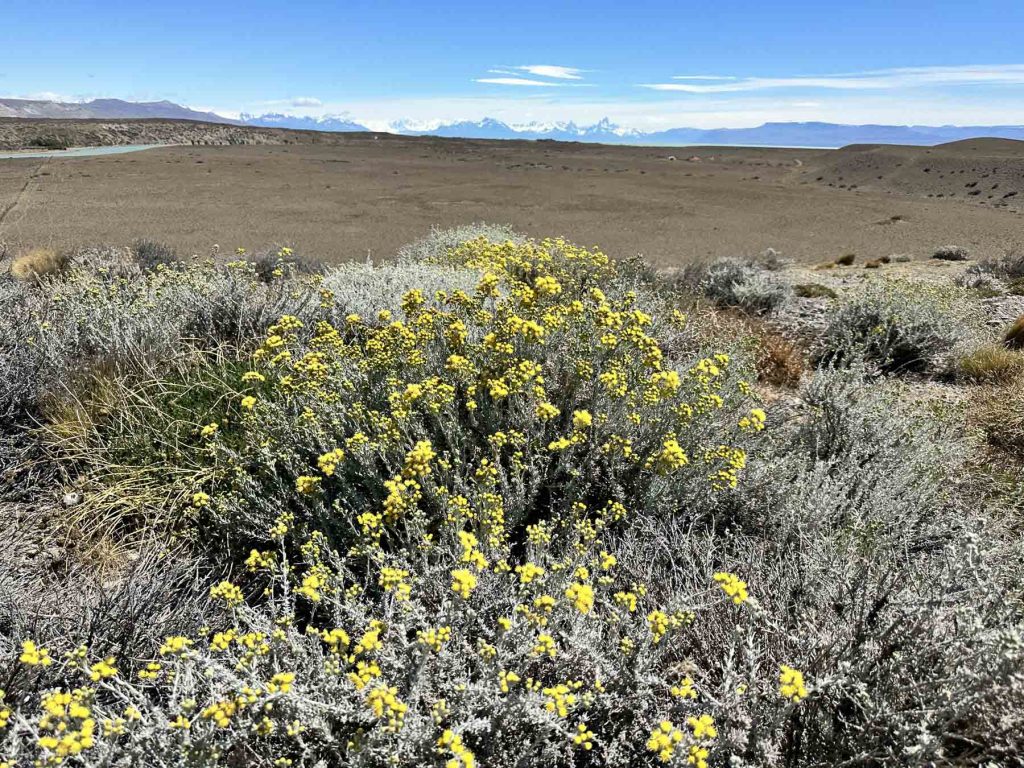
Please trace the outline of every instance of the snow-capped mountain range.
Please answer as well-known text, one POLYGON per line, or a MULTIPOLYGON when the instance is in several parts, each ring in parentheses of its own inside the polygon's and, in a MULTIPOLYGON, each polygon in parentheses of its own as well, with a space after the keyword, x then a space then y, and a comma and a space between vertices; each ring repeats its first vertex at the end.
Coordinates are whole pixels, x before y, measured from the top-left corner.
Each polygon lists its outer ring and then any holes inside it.
MULTIPOLYGON (((581 125, 571 122, 510 124, 493 118, 485 118, 479 121, 431 122, 397 121, 387 125, 387 132, 396 134, 485 139, 547 140, 649 145, 747 145, 813 147, 837 147, 858 143, 932 145, 969 138, 990 137, 1024 140, 1024 125, 989 126, 934 126, 848 125, 820 122, 786 123, 766 123, 758 127, 712 129, 674 128, 661 131, 645 132, 620 126, 605 118, 591 125, 581 125)), ((241 120, 249 125, 282 127, 326 131, 364 131, 371 130, 350 116, 296 117, 276 114, 256 116, 242 114, 241 120)))
MULTIPOLYGON (((770 123, 748 128, 703 129, 680 127, 660 131, 644 132, 617 125, 606 118, 589 125, 566 122, 544 123, 508 123, 488 117, 477 121, 396 121, 386 125, 386 131, 394 134, 487 139, 547 140, 667 146, 700 145, 745 145, 811 147, 838 147, 858 143, 932 145, 969 138, 990 137, 1024 140, 1024 125, 980 126, 936 126, 848 125, 822 122, 770 123)), ((351 115, 301 116, 273 113, 257 115, 243 114, 236 121, 213 113, 193 110, 167 101, 142 103, 111 99, 66 103, 57 101, 0 99, 0 118, 127 119, 141 118, 187 120, 333 132, 355 132, 372 130, 351 115)))

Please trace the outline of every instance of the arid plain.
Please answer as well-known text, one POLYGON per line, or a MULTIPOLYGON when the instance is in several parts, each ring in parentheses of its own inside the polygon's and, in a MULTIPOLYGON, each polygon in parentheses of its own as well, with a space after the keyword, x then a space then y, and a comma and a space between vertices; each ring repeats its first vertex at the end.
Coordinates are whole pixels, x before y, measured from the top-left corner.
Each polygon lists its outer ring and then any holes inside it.
POLYGON ((93 244, 127 244, 139 237, 165 242, 184 254, 209 252, 212 245, 253 250, 287 243, 309 256, 328 261, 385 257, 430 229, 483 220, 505 223, 534 236, 559 234, 621 257, 640 253, 653 262, 665 265, 710 257, 750 255, 772 247, 797 260, 816 263, 853 252, 866 260, 899 252, 925 258, 938 246, 955 242, 980 257, 997 256, 1024 240, 1024 146, 1019 142, 991 141, 962 142, 937 148, 855 147, 842 150, 630 147, 544 142, 461 140, 352 134, 331 136, 330 143, 229 146, 169 146, 107 157, 0 159, 0 240, 13 247, 44 246, 66 249, 93 244))

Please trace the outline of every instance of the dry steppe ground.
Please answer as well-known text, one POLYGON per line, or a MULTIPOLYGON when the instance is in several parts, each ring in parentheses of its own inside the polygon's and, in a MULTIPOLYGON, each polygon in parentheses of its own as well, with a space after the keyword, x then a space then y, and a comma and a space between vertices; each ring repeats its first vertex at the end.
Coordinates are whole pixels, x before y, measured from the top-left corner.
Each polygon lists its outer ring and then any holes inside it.
MULTIPOLYGON (((789 149, 620 147, 568 143, 411 138, 369 134, 335 135, 316 143, 231 146, 172 146, 107 157, 0 160, 0 240, 12 245, 69 248, 92 244, 127 244, 139 237, 166 242, 182 253, 207 253, 215 242, 225 250, 290 244, 304 254, 330 261, 386 257, 433 226, 447 227, 479 220, 501 222, 534 236, 558 234, 621 256, 639 253, 662 266, 707 257, 755 254, 771 246, 802 262, 820 262, 853 252, 864 260, 899 252, 925 258, 938 246, 952 243, 968 247, 975 257, 997 256, 1024 241, 1024 142, 962 142, 937 148, 855 147, 834 151, 789 149)), ((309 143, 317 134, 294 134, 309 143)))

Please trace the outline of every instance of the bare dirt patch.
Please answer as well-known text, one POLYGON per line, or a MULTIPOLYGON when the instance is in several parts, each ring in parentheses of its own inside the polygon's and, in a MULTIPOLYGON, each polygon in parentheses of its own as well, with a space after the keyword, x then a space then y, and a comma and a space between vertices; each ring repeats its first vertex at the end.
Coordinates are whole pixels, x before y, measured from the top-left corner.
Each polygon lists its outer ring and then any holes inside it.
MULTIPOLYGON (((481 220, 504 222, 530 235, 562 234, 580 243, 598 244, 618 257, 641 253, 661 265, 729 255, 753 255, 771 246, 800 261, 817 264, 853 252, 863 261, 901 252, 924 257, 946 242, 964 245, 977 258, 998 256, 1021 239, 1022 218, 1013 211, 884 190, 836 190, 807 179, 840 153, 791 149, 617 147, 569 143, 465 140, 279 131, 274 139, 308 143, 177 147, 106 157, 52 159, 41 169, 38 160, 0 160, 0 210, 12 206, 0 228, 0 239, 17 245, 68 248, 89 244, 127 244, 140 237, 165 242, 183 253, 206 253, 215 242, 225 249, 291 244, 310 256, 332 260, 386 257, 433 226, 451 226, 481 220)), ((151 140, 132 133, 126 141, 151 140)))

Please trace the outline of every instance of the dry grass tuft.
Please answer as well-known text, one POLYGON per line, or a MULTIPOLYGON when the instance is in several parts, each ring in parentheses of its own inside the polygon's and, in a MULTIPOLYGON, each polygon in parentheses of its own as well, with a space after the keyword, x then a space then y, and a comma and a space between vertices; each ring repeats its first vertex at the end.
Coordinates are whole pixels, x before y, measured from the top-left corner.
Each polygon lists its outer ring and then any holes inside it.
POLYGON ((1024 355, 1000 345, 992 344, 977 349, 963 357, 959 362, 957 368, 958 377, 968 382, 992 384, 1007 383, 1019 378, 1024 371, 1024 355))
POLYGON ((1019 350, 1024 349, 1024 315, 1023 315, 1015 321, 1006 332, 1004 338, 1004 346, 1010 349, 1014 349, 1019 350))
POLYGON ((794 286, 795 295, 801 298, 827 298, 832 299, 837 298, 838 294, 831 287, 816 283, 810 283, 806 284, 798 284, 794 286))
POLYGON ((10 268, 11 275, 16 279, 24 281, 37 280, 42 277, 60 273, 67 264, 67 259, 52 249, 46 248, 36 248, 30 250, 14 259, 10 268))
POLYGON ((988 443, 993 448, 1006 453, 1017 462, 1024 462, 1024 381, 1018 378, 993 389, 981 402, 976 411, 977 422, 984 432, 988 443))
POLYGON ((704 325, 716 335, 720 335, 723 341, 730 338, 747 338, 750 342, 758 383, 788 389, 796 389, 807 369, 805 350, 793 343, 767 323, 755 317, 734 310, 712 311, 711 317, 704 317, 704 325))

